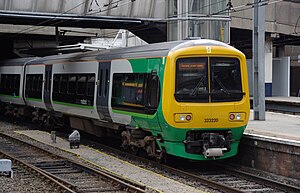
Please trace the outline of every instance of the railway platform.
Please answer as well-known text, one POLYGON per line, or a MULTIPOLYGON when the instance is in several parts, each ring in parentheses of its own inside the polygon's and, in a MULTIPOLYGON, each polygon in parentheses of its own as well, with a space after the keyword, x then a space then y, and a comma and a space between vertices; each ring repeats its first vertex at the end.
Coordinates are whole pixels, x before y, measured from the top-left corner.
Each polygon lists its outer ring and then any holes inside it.
MULTIPOLYGON (((265 104, 266 110, 278 112, 288 113, 291 114, 300 115, 300 97, 266 97, 265 100, 265 104)), ((250 100, 251 104, 251 108, 252 107, 253 99, 252 97, 250 100)))
POLYGON ((286 177, 290 179, 296 179, 296 181, 300 179, 300 173, 298 169, 300 162, 299 163, 300 137, 300 115, 284 114, 282 113, 266 111, 266 117, 265 121, 255 120, 253 118, 253 110, 251 110, 248 125, 245 131, 239 147, 239 154, 230 161, 236 164, 254 168, 260 171, 268 172, 277 175, 286 177))
MULTIPOLYGON (((251 110, 250 115, 249 122, 247 127, 245 131, 245 134, 255 134, 268 137, 273 137, 281 139, 282 141, 287 140, 291 140, 296 141, 300 143, 300 115, 282 114, 283 113, 271 112, 266 111, 266 120, 264 121, 258 120, 254 120, 253 117, 253 110, 251 110)), ((299 100, 297 103, 300 105, 300 98, 299 100)), ((277 101, 283 100, 278 98, 277 101)))

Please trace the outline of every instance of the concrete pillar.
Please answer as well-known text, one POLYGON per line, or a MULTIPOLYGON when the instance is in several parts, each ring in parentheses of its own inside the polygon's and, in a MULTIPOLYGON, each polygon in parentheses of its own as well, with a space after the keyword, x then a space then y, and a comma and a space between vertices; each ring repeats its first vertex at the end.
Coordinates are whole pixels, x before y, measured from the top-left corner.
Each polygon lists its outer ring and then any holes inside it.
POLYGON ((127 47, 128 38, 128 34, 127 30, 121 30, 122 36, 122 47, 127 47))
POLYGON ((179 41, 180 40, 184 39, 188 37, 188 20, 183 20, 183 18, 187 18, 188 16, 188 1, 186 0, 178 0, 177 2, 177 6, 178 16, 177 14, 178 20, 178 33, 177 37, 179 41))
POLYGON ((253 0, 254 5, 253 14, 253 74, 254 85, 253 90, 253 104, 254 116, 254 120, 265 120, 265 53, 264 55, 265 49, 265 7, 261 5, 264 3, 258 0, 253 0))

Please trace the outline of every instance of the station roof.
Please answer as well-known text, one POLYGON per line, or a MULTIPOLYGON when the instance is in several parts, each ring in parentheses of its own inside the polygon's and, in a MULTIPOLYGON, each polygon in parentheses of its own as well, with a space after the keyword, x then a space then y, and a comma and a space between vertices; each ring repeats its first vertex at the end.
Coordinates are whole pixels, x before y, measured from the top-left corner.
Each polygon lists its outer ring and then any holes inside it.
POLYGON ((28 12, 8 11, 0 10, 0 23, 5 24, 31 25, 36 26, 47 26, 70 27, 90 28, 109 29, 126 29, 130 31, 141 38, 149 43, 162 42, 167 40, 167 29, 166 22, 148 20, 144 19, 119 17, 107 16, 78 15, 72 14, 46 13, 28 12))

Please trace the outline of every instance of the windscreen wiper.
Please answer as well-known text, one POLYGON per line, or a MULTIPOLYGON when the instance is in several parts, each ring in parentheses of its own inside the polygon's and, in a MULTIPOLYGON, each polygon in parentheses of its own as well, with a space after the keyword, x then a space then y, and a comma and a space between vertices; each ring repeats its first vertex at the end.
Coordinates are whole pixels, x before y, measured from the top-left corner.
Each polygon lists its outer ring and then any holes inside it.
POLYGON ((223 94, 224 93, 228 95, 232 93, 228 92, 228 90, 226 88, 218 78, 217 76, 214 76, 215 81, 218 83, 221 88, 220 90, 223 94))
POLYGON ((198 93, 198 90, 203 84, 206 76, 202 76, 195 87, 192 91, 191 95, 194 96, 198 93))

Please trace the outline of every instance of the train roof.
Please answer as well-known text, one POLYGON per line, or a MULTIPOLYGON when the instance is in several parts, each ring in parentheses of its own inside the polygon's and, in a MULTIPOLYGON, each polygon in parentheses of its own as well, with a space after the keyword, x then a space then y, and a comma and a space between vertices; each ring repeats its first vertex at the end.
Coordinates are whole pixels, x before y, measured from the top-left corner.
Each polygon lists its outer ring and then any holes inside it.
POLYGON ((14 65, 35 64, 39 64, 43 63, 45 64, 55 62, 77 61, 88 60, 107 60, 120 59, 133 58, 150 57, 148 58, 155 57, 162 57, 166 56, 171 52, 188 47, 197 46, 219 46, 226 47, 230 49, 238 50, 222 42, 217 41, 213 40, 203 39, 199 39, 195 40, 185 40, 169 42, 158 43, 139 46, 130 47, 124 48, 117 48, 98 51, 93 51, 77 53, 57 55, 48 56, 40 58, 21 58, 17 59, 7 60, 0 62, 0 65, 14 65))
POLYGON ((220 46, 229 48, 237 50, 236 49, 222 42, 217 41, 213 40, 203 39, 196 40, 185 40, 169 42, 158 43, 138 46, 122 48, 117 48, 98 51, 94 51, 78 53, 69 54, 61 55, 49 56, 41 58, 40 60, 45 61, 49 60, 54 61, 52 60, 61 61, 69 61, 92 60, 102 60, 123 59, 127 58, 152 57, 163 57, 168 55, 170 51, 175 51, 175 50, 193 46, 220 46))
POLYGON ((173 42, 167 42, 151 44, 131 47, 121 48, 117 48, 109 49, 98 51, 93 51, 77 53, 58 55, 48 56, 41 58, 40 57, 40 61, 56 60, 57 61, 73 61, 84 60, 108 60, 124 58, 147 57, 162 57, 168 55, 168 53, 171 49, 185 41, 175 41, 173 42))
POLYGON ((29 57, 27 58, 21 58, 9 59, 0 61, 0 66, 22 66, 27 63, 29 63, 33 61, 38 59, 38 57, 29 57))

